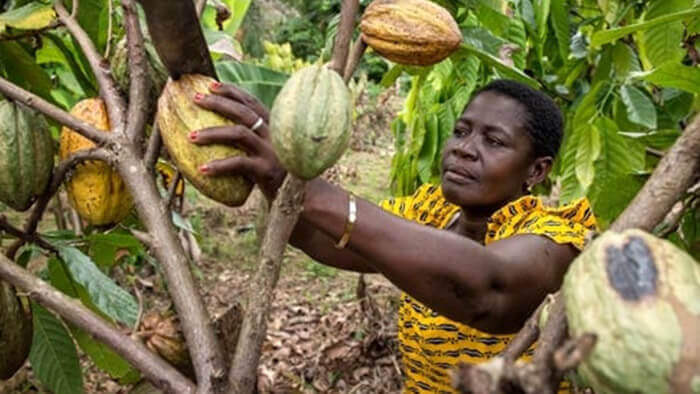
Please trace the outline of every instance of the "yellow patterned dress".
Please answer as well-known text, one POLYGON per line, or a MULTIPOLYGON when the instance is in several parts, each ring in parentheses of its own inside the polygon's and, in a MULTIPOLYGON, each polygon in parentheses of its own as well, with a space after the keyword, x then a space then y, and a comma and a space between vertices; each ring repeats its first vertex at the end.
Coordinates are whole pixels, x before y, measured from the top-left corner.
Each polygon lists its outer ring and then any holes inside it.
MULTIPOLYGON (((489 334, 441 316, 403 292, 399 309, 398 334, 405 378, 404 393, 456 393, 451 387, 450 370, 458 363, 482 363, 502 352, 514 335, 489 334)), ((596 221, 587 199, 580 199, 560 208, 549 208, 537 197, 525 196, 496 211, 488 220, 485 245, 518 234, 535 234, 545 236, 560 244, 571 244, 581 250, 588 232, 596 229, 596 221)), ((424 185, 411 196, 386 200, 381 203, 382 208, 406 219, 437 228, 445 228, 460 208, 444 199, 440 186, 424 185)), ((532 353, 531 347, 522 358, 529 359, 532 353)), ((560 392, 567 392, 565 383, 560 392)))

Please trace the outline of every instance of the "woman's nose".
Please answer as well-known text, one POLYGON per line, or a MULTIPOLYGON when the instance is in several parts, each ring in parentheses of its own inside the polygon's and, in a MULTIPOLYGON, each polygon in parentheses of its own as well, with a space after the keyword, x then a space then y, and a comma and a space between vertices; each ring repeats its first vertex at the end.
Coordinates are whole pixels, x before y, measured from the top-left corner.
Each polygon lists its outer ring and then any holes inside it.
POLYGON ((475 133, 471 133, 471 134, 458 140, 455 146, 454 150, 456 154, 463 158, 471 160, 476 160, 478 157, 478 151, 476 147, 476 138, 475 133))

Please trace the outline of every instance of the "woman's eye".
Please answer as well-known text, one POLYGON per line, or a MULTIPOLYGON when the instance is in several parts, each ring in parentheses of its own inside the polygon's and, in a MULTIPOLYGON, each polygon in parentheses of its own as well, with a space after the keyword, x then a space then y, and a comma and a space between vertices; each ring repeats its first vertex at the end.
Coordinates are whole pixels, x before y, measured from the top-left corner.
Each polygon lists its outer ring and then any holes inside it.
POLYGON ((471 130, 467 127, 457 127, 459 128, 455 128, 454 134, 457 136, 465 136, 469 134, 471 130))
POLYGON ((488 138, 486 139, 489 144, 495 146, 503 146, 503 143, 499 140, 495 138, 490 137, 486 137, 488 138))

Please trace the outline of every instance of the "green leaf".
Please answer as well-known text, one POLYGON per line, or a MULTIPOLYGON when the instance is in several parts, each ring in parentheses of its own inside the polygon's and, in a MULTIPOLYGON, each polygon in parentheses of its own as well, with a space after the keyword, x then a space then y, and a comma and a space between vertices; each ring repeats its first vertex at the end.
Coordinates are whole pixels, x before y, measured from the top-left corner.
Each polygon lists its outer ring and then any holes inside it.
POLYGON ((651 129, 655 129, 657 126, 657 120, 656 109, 653 103, 642 91, 635 87, 630 85, 623 85, 620 89, 621 98, 626 107, 627 111, 628 119, 633 122, 651 129))
POLYGON ((535 88, 539 88, 540 86, 539 82, 529 76, 518 69, 505 64, 498 58, 471 45, 463 43, 460 48, 454 56, 458 57, 463 56, 475 55, 486 64, 495 68, 506 76, 527 84, 535 88))
POLYGON ((89 242, 89 248, 90 254, 97 265, 101 268, 108 268, 112 266, 116 263, 116 254, 119 249, 127 249, 131 255, 137 255, 146 253, 141 244, 131 233, 124 233, 112 232, 110 233, 94 233, 86 237, 89 242))
POLYGON ((435 113, 431 113, 426 117, 425 126, 425 134, 423 138, 423 145, 418 156, 418 163, 417 163, 420 180, 424 183, 430 182, 432 175, 432 169, 435 156, 438 151, 438 145, 440 134, 438 123, 438 118, 435 113))
POLYGON ((700 7, 663 16, 644 22, 617 28, 595 32, 592 37, 591 42, 591 46, 595 48, 599 47, 607 43, 613 42, 629 34, 656 26, 659 26, 671 22, 680 20, 689 17, 694 17, 700 15, 700 7))
POLYGON ((232 83, 245 90, 256 97, 269 108, 272 106, 275 98, 288 78, 287 74, 277 72, 266 68, 251 64, 232 61, 222 61, 215 64, 216 71, 221 81, 232 83))
POLYGON ((392 86, 399 77, 400 77, 404 70, 404 66, 397 64, 391 67, 383 76, 381 82, 380 80, 380 85, 385 88, 392 86))
POLYGON ((580 133, 574 133, 572 128, 567 128, 560 155, 558 161, 559 161, 561 186, 560 202, 565 204, 575 199, 585 195, 584 191, 576 175, 576 158, 580 133))
POLYGON ((73 279, 78 283, 85 287, 89 294, 91 299, 100 310, 110 317, 131 327, 135 324, 138 312, 138 305, 132 295, 120 287, 110 278, 100 271, 93 261, 79 250, 73 247, 61 245, 55 245, 61 258, 66 264, 73 279))
POLYGON ((137 381, 141 374, 125 360, 117 354, 106 345, 97 341, 84 331, 74 326, 69 326, 71 334, 76 341, 83 352, 88 355, 98 368, 108 373, 112 378, 120 380, 120 383, 127 384, 137 381))
POLYGON ((0 33, 5 30, 5 26, 9 26, 18 29, 31 30, 35 30, 43 28, 49 25, 56 17, 55 13, 52 6, 39 3, 29 3, 19 8, 0 14, 0 33))
POLYGON ((551 19, 552 25, 558 44, 560 55, 563 61, 566 62, 569 56, 570 38, 570 27, 567 0, 552 0, 551 7, 551 19))
POLYGON ((100 53, 104 53, 105 46, 108 33, 107 25, 108 9, 108 0, 80 0, 80 5, 78 9, 78 21, 80 25, 86 32, 100 53))
MULTIPOLYGON (((665 62, 680 61, 686 52, 680 47, 683 38, 684 28, 683 24, 681 20, 676 20, 638 32, 636 36, 636 40, 639 50, 640 58, 646 71, 665 62)), ((691 7, 691 0, 656 0, 650 2, 646 13, 643 19, 653 20, 654 18, 686 10, 691 7)))
POLYGON ((50 92, 52 85, 50 78, 35 62, 34 58, 17 43, 12 41, 0 41, 0 63, 7 73, 7 79, 21 87, 34 93, 49 101, 53 102, 50 92))
POLYGON ((580 134, 578 138, 578 147, 576 153, 576 176, 583 189, 587 190, 593 181, 594 175, 594 163, 600 154, 601 149, 601 145, 599 133, 597 129, 594 125, 587 125, 583 127, 575 127, 575 132, 580 134))
POLYGON ((481 27, 469 26, 461 29, 464 42, 478 49, 488 53, 496 57, 499 55, 499 51, 506 42, 505 40, 493 34, 488 30, 481 27))
POLYGON ((617 78, 623 80, 627 78, 632 73, 641 71, 641 67, 636 53, 630 46, 623 42, 619 41, 612 48, 613 69, 617 78))
POLYGON ((680 130, 663 129, 665 130, 658 130, 646 133, 640 132, 621 132, 620 134, 631 139, 635 139, 648 146, 651 148, 664 151, 672 146, 681 134, 680 130))
POLYGON ((630 77, 642 79, 646 81, 660 86, 679 89, 696 94, 700 94, 700 68, 687 66, 677 63, 666 63, 650 71, 646 72, 633 73, 630 77))
POLYGON ((60 320, 40 305, 32 303, 33 320, 34 330, 32 346, 29 357, 34 374, 48 390, 56 394, 78 394, 83 393, 83 381, 76 348, 70 336, 60 320))
MULTIPOLYGON (((71 50, 67 44, 58 35, 51 33, 45 33, 42 48, 37 51, 36 56, 36 60, 38 64, 49 64, 56 63, 64 66, 67 72, 64 73, 66 76, 60 75, 62 81, 67 80, 67 76, 74 80, 80 85, 80 89, 73 89, 80 97, 93 96, 97 95, 97 88, 92 73, 86 75, 76 59, 77 53, 71 50)), ((70 85, 66 84, 67 88, 70 85)))
POLYGON ((547 20, 548 22, 551 6, 551 0, 535 0, 535 10, 537 29, 540 44, 542 43, 547 34, 547 20))

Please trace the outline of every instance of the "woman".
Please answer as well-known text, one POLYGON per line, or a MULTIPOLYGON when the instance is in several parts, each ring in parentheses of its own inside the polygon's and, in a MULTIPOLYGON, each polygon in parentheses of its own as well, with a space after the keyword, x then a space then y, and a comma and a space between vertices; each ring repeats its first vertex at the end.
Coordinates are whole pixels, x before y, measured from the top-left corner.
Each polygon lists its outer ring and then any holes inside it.
MULTIPOLYGON (((530 188, 544 180, 551 168, 562 139, 562 116, 553 101, 543 94, 517 82, 502 80, 493 82, 476 93, 456 123, 453 136, 447 141, 443 152, 441 185, 422 185, 414 195, 385 201, 378 207, 320 179, 308 181, 303 211, 290 242, 321 263, 348 270, 381 273, 404 291, 399 312, 399 338, 407 392, 451 392, 449 370, 459 362, 478 363, 497 355, 546 296, 560 287, 566 269, 583 246, 586 233, 595 228, 595 220, 587 201, 583 199, 558 209, 545 207, 540 199, 529 195, 530 188), (352 210, 357 214, 354 226, 347 225, 352 219, 352 210)), ((234 174, 245 175, 259 185, 268 199, 273 198, 285 175, 270 145, 267 125, 268 111, 255 99, 230 85, 215 84, 210 88, 212 95, 195 95, 195 103, 233 119, 240 125, 193 131, 190 137, 194 144, 233 144, 245 150, 249 155, 210 162, 200 170, 212 176, 234 174)))

